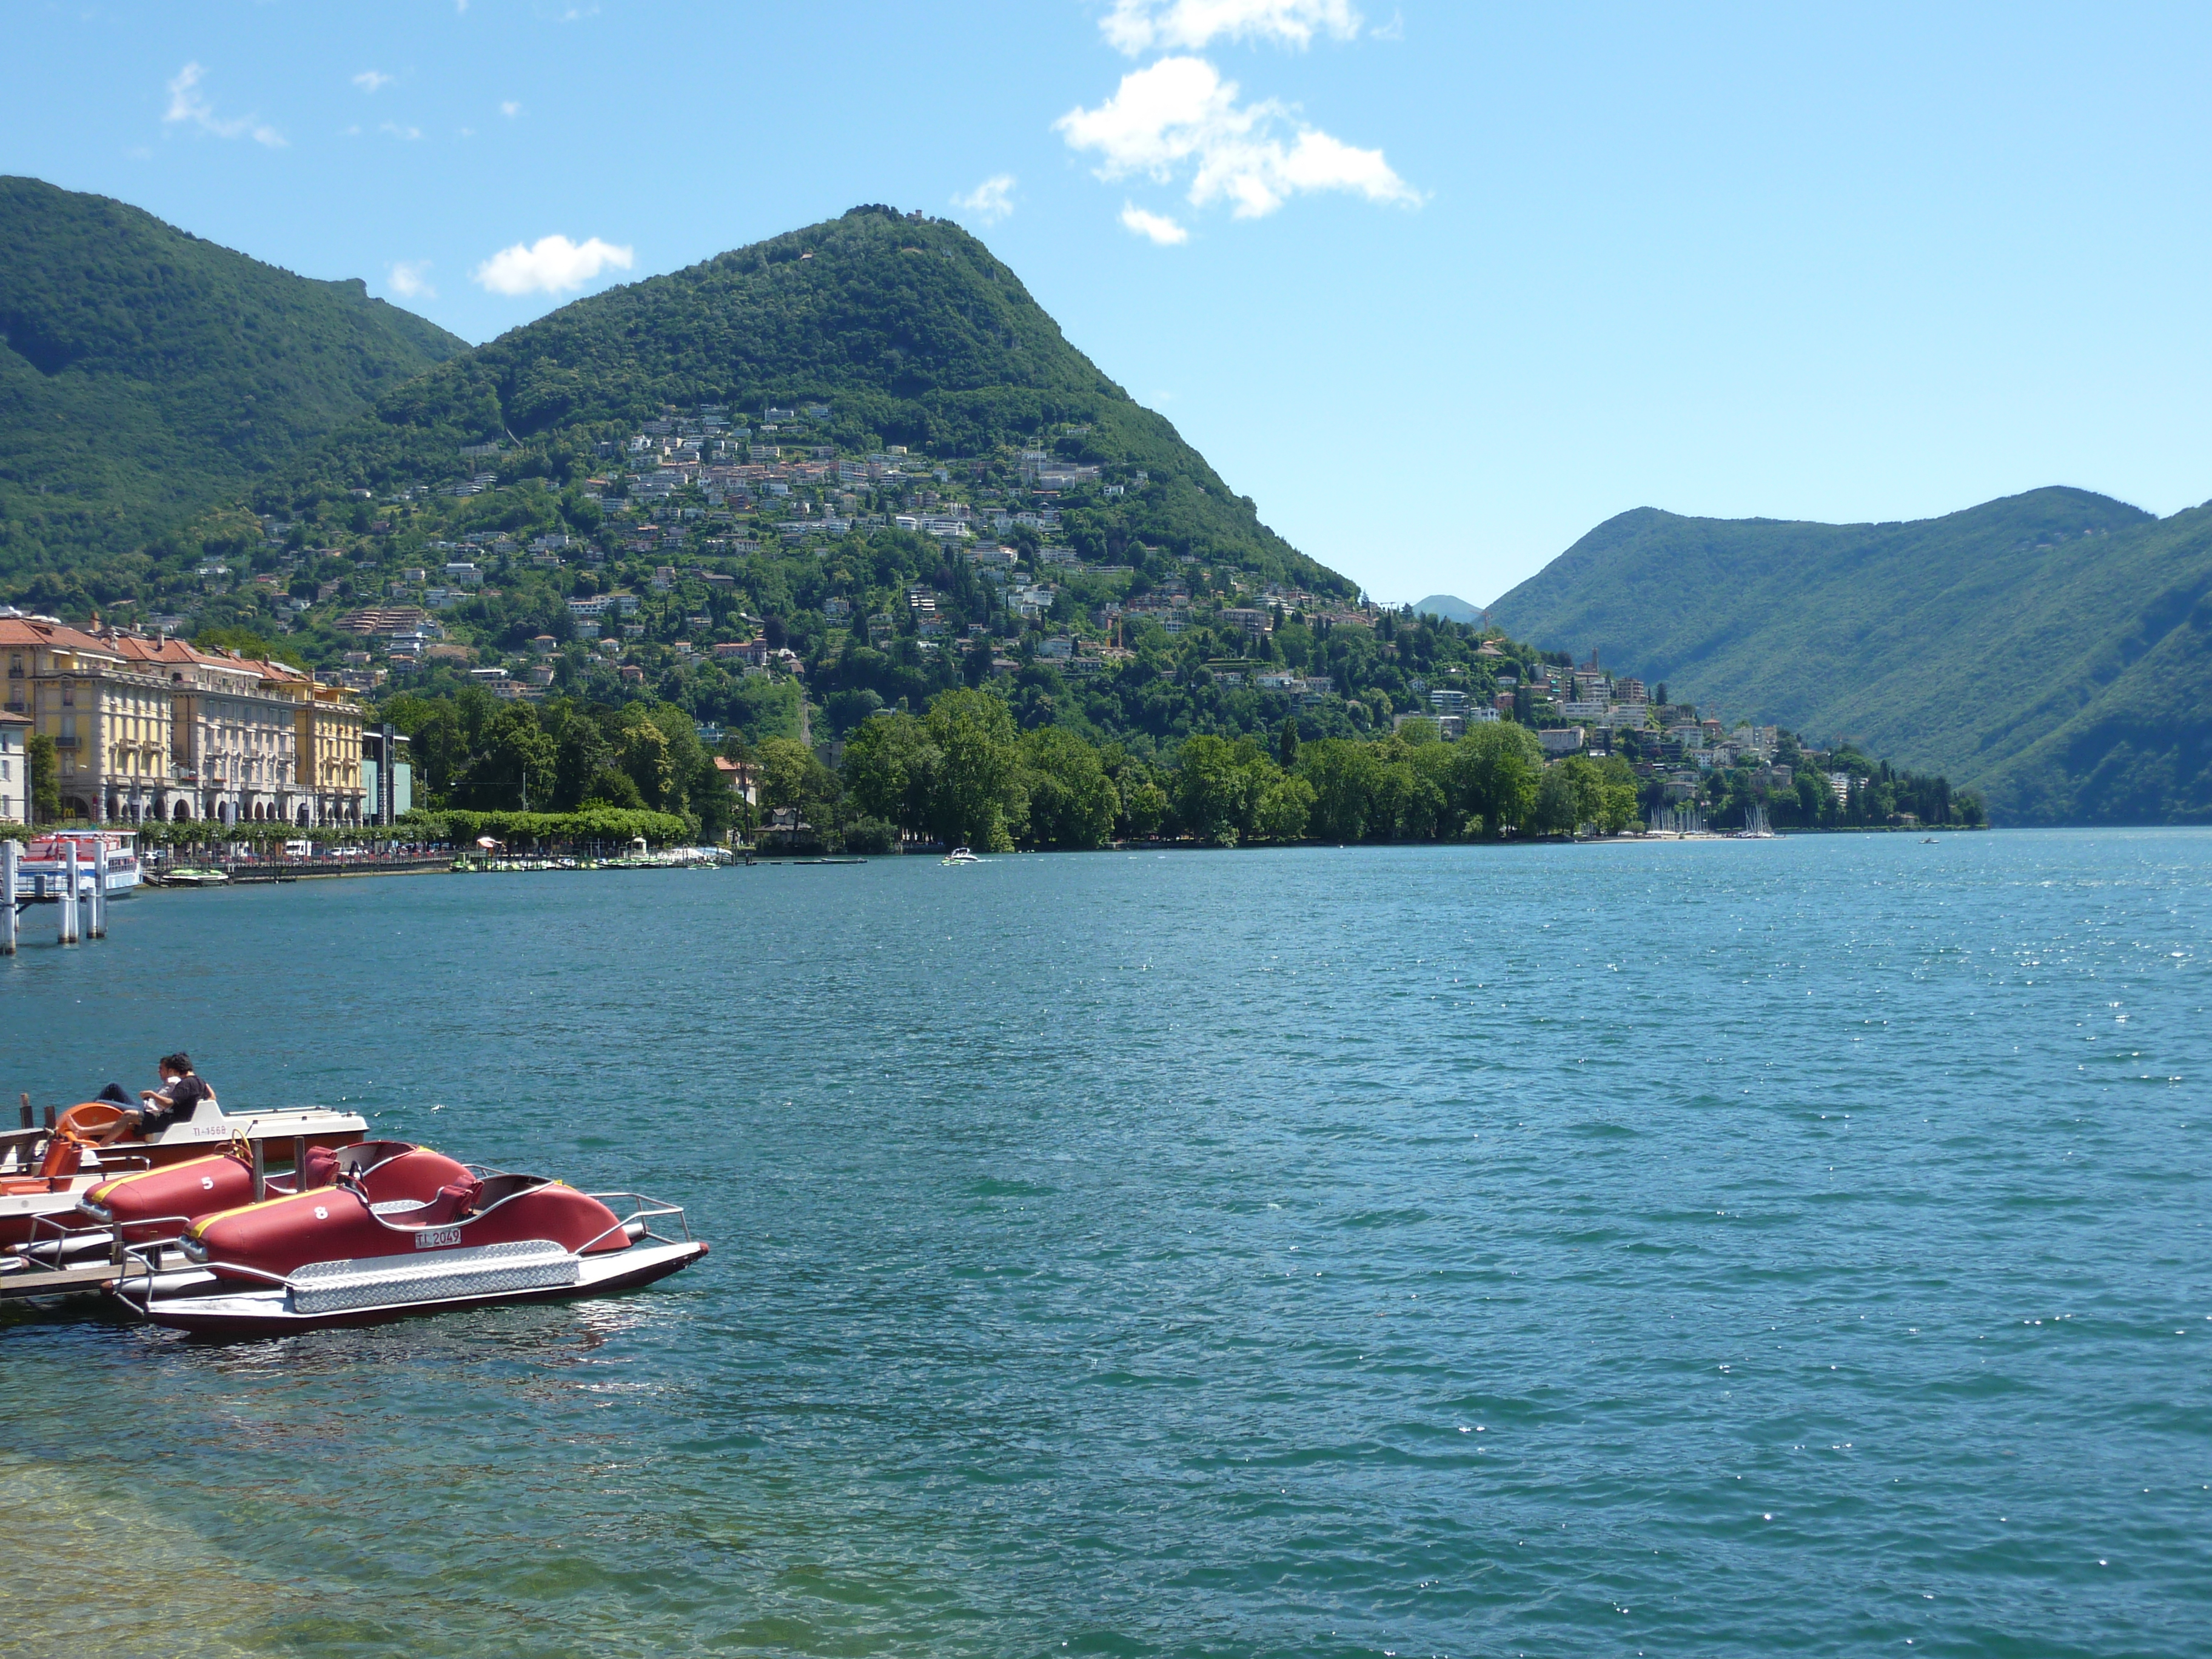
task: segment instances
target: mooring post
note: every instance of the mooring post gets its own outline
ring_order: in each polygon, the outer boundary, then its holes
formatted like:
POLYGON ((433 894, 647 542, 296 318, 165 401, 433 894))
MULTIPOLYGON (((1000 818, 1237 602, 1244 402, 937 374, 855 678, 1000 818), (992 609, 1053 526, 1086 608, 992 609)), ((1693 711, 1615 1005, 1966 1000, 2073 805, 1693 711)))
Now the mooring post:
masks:
POLYGON ((58 943, 72 945, 79 941, 78 914, 80 869, 77 842, 72 837, 67 840, 59 902, 58 943))
POLYGON ((21 1127, 26 1130, 34 1127, 33 1110, 28 1091, 22 1091, 20 1096, 21 1116, 21 1127))
POLYGON ((103 939, 106 933, 109 851, 104 834, 94 851, 94 883, 91 908, 89 937, 103 939))
POLYGON ((0 842, 0 955, 11 956, 16 953, 19 921, 17 909, 18 861, 22 850, 21 844, 13 840, 0 842))

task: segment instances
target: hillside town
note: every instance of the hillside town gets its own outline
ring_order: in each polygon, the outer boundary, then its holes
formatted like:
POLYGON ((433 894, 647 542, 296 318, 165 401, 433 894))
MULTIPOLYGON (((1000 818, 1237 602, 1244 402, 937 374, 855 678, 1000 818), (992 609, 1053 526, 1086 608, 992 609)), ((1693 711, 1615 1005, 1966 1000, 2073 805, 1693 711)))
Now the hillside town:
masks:
POLYGON ((1483 621, 1460 625, 1268 573, 1250 553, 1181 532, 1176 507, 1209 486, 1126 463, 1084 422, 1050 423, 1028 441, 962 458, 856 442, 832 404, 797 400, 742 413, 716 404, 664 408, 657 417, 562 447, 495 440, 458 447, 449 471, 301 500, 207 540, 191 575, 80 630, 30 616, 7 621, 26 663, 21 711, 55 740, 68 809, 92 819, 358 823, 366 796, 362 702, 475 690, 497 703, 659 702, 690 714, 704 742, 791 738, 836 768, 860 723, 961 686, 995 685, 1024 731, 1055 724, 1165 764, 1191 734, 1273 734, 1287 722, 1306 740, 1428 735, 1454 743, 1480 725, 1509 721, 1533 733, 1547 762, 1580 756, 1626 767, 1647 822, 1710 810, 1747 816, 1772 800, 1799 821, 1817 821, 1824 792, 1844 806, 1870 762, 1813 748, 1771 725, 1669 699, 1665 685, 1513 641, 1483 621), (209 648, 212 637, 263 641, 258 653, 209 648))

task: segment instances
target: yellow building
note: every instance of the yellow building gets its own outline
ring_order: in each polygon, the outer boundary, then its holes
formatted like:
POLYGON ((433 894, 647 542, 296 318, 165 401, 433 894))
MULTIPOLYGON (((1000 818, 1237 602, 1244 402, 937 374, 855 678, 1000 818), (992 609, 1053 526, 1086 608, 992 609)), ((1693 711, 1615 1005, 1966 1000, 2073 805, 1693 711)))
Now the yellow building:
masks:
POLYGON ((362 820, 365 804, 362 738, 365 716, 361 708, 349 699, 342 688, 316 684, 308 700, 297 710, 297 747, 301 787, 311 800, 314 823, 323 824, 359 824, 362 820))
POLYGON ((328 824, 359 823, 365 802, 362 763, 363 713, 341 688, 320 684, 304 671, 113 629, 77 630, 46 617, 0 615, 0 659, 7 667, 0 708, 30 720, 33 730, 54 740, 63 812, 70 818, 135 823, 152 818, 328 824))
POLYGON ((165 678, 116 648, 112 641, 42 617, 0 617, 0 659, 6 661, 5 708, 31 720, 33 730, 54 741, 62 811, 67 817, 105 821, 135 821, 166 814, 178 792, 172 757, 173 702, 165 678))

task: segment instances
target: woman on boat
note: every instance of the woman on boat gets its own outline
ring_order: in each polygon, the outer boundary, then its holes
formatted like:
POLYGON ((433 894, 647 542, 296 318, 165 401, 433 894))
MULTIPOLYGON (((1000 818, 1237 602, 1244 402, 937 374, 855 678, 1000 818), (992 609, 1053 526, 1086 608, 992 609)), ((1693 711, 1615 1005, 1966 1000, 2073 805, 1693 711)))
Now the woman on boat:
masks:
POLYGON ((110 1144, 124 1139, 141 1139, 180 1119, 190 1119, 201 1100, 215 1100, 214 1091, 194 1072, 190 1057, 181 1051, 161 1057, 158 1064, 164 1083, 160 1091, 141 1091, 139 1109, 125 1112, 98 1144, 110 1144))

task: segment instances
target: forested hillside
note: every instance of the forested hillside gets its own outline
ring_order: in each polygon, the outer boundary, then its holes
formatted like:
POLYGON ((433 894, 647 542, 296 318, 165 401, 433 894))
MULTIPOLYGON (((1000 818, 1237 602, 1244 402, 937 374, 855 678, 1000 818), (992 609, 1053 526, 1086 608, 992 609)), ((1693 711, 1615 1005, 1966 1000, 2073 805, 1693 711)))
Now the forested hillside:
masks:
POLYGON ((303 442, 365 412, 381 392, 466 347, 428 321, 368 296, 362 282, 305 279, 198 239, 127 204, 23 178, 0 178, 0 592, 51 605, 77 587, 99 600, 131 592, 149 568, 140 551, 292 459, 303 442))
POLYGON ((665 405, 750 410, 818 400, 833 407, 819 441, 850 452, 903 446, 940 460, 971 459, 1086 428, 1054 447, 1066 463, 1145 471, 1158 487, 1108 514, 1116 556, 1138 541, 1220 556, 1244 570, 1346 596, 1353 584, 1301 555, 1260 521, 1252 499, 1237 495, 1163 416, 1140 407, 1073 345, 1010 270, 958 226, 869 206, 676 271, 582 299, 459 358, 384 398, 373 416, 336 433, 290 472, 293 492, 383 486, 450 473, 458 448, 495 440, 520 448, 501 471, 531 471, 535 459, 558 481, 591 470, 592 441, 626 437, 665 405))
POLYGON ((2020 823, 2212 822, 2212 509, 2193 508, 2163 520, 2092 492, 2056 487, 1994 501, 1934 520, 1850 526, 1688 519, 1644 508, 1612 519, 1492 607, 1492 622, 1545 647, 1618 654, 1699 702, 1778 720, 1821 740, 1845 737, 1981 792, 1995 820, 2020 823))

